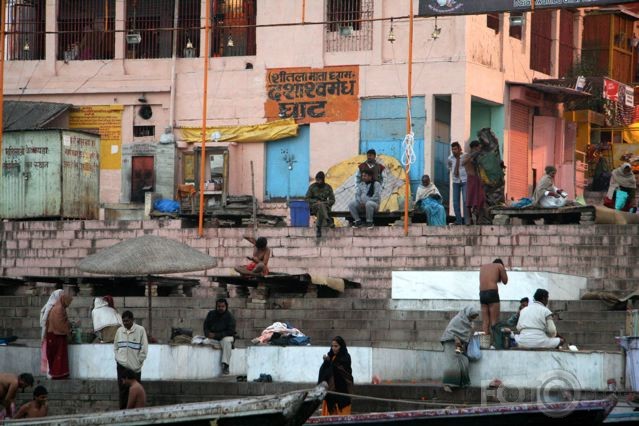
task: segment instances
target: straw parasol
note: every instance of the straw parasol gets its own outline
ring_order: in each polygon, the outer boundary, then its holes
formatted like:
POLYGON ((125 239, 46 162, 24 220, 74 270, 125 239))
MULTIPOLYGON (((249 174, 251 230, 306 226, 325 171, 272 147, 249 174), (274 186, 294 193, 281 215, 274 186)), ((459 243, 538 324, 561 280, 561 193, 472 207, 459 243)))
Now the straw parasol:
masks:
MULTIPOLYGON (((215 267, 217 263, 216 259, 177 241, 153 235, 146 235, 141 237, 126 240, 86 257, 78 263, 77 267, 81 272, 117 276, 137 276, 189 272, 205 270, 215 267)), ((149 334, 151 334, 152 326, 152 313, 151 284, 149 280, 148 296, 149 318, 149 334)))

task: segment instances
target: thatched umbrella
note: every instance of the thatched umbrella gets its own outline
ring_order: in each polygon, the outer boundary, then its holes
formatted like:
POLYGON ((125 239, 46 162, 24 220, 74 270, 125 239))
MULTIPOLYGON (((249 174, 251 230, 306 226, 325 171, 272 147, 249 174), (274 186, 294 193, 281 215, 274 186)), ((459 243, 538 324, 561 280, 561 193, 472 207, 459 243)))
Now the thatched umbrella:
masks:
MULTIPOLYGON (((200 271, 215 267, 217 263, 216 259, 177 241, 153 235, 144 236, 123 241, 87 257, 78 263, 77 268, 83 272, 116 276, 138 276, 200 271)), ((151 280, 148 284, 149 336, 152 330, 152 315, 151 280)))

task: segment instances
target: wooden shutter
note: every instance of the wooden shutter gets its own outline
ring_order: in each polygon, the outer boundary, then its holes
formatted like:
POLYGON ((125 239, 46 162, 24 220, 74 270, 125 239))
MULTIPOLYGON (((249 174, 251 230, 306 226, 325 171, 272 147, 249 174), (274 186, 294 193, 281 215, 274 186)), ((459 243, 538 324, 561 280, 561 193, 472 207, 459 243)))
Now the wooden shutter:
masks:
POLYGON ((506 170, 506 175, 508 183, 507 193, 508 199, 513 198, 517 200, 521 198, 530 196, 528 188, 529 162, 529 108, 521 104, 515 103, 511 103, 511 109, 508 168, 506 170))

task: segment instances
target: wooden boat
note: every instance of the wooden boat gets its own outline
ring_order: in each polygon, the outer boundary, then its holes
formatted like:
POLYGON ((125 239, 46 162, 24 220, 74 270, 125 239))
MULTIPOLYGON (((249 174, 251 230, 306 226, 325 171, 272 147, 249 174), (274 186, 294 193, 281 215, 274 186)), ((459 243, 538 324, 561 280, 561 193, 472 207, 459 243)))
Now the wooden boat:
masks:
POLYGON ((284 394, 236 399, 162 406, 88 414, 81 414, 66 416, 55 416, 38 419, 12 420, 6 421, 4 425, 45 425, 49 426, 100 425, 144 425, 167 424, 235 426, 301 426, 318 407, 326 393, 326 384, 322 384, 309 391, 296 391, 284 394))
POLYGON ((403 426, 414 425, 472 425, 483 424, 511 426, 515 425, 535 425, 539 424, 548 425, 594 425, 601 424, 617 403, 615 398, 601 400, 563 402, 544 404, 531 403, 527 404, 491 405, 461 408, 452 408, 376 413, 357 414, 342 416, 312 417, 307 420, 306 425, 361 425, 398 424, 403 426))

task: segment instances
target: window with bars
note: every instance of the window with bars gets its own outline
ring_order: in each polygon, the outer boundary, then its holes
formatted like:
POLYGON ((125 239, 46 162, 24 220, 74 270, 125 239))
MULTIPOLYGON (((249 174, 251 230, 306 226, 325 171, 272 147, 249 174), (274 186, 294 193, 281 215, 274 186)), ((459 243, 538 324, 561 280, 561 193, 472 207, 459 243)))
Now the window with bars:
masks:
POLYGON ((493 29, 496 34, 500 33, 499 32, 500 26, 500 14, 498 13, 489 13, 486 15, 487 21, 486 19, 486 24, 488 28, 493 29))
POLYGON ((373 0, 327 0, 326 7, 325 41, 327 51, 354 51, 371 50, 372 46, 373 26, 371 20, 373 17, 373 0))
POLYGON ((213 20, 212 43, 211 52, 212 56, 252 56, 256 54, 256 26, 257 0, 214 0, 211 6, 213 9, 212 14, 213 20))
POLYGON ((115 34, 115 0, 59 0, 57 20, 58 30, 57 58, 64 61, 75 60, 114 59, 115 34))
MULTIPOLYGON (((126 0, 126 45, 127 59, 144 59, 167 58, 171 57, 173 53, 173 39, 175 8, 175 0, 126 0)), ((180 57, 194 57, 199 56, 200 31, 200 0, 180 0, 178 9, 176 54, 180 57)))
POLYGON ((8 0, 6 3, 6 8, 5 12, 6 22, 5 58, 8 60, 41 60, 45 58, 45 0, 8 0))
POLYGON ((551 71, 551 55, 552 41, 551 37, 552 23, 552 10, 537 10, 532 15, 531 22, 530 69, 538 71, 550 75, 551 71))

